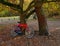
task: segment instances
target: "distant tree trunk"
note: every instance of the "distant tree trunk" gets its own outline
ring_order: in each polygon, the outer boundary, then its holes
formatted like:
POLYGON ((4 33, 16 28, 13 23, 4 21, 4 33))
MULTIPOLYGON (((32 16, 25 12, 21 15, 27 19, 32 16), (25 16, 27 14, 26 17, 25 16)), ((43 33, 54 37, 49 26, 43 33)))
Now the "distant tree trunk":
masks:
POLYGON ((42 35, 48 35, 47 24, 44 14, 43 16, 42 13, 41 8, 43 3, 38 1, 39 0, 35 0, 35 10, 38 18, 39 30, 39 34, 42 35))

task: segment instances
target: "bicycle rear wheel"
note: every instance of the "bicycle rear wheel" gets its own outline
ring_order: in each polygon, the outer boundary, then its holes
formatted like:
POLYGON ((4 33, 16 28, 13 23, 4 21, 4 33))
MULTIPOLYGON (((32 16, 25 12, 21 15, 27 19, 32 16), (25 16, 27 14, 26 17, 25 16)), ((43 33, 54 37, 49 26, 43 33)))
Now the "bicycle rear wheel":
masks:
POLYGON ((31 27, 27 27, 29 28, 26 28, 25 32, 25 36, 28 38, 32 38, 34 35, 34 29, 31 27))

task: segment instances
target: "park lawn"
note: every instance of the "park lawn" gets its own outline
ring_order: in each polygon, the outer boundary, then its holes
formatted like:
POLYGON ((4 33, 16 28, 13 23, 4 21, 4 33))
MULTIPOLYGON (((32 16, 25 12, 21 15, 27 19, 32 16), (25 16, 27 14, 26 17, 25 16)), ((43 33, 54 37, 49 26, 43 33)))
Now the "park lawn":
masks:
POLYGON ((0 31, 3 31, 8 30, 14 28, 15 23, 14 25, 13 23, 11 24, 0 24, 0 31))
POLYGON ((60 20, 60 19, 52 18, 47 18, 47 20, 51 21, 55 21, 60 20))

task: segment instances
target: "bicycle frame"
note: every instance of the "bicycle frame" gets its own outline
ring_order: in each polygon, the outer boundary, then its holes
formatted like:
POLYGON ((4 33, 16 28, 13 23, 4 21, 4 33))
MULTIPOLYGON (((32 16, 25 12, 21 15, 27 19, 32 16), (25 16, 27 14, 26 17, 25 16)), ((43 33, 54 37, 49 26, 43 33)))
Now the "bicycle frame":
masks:
POLYGON ((11 32, 11 34, 13 37, 17 35, 21 35, 21 34, 23 35, 24 34, 27 38, 32 38, 34 36, 34 31, 32 27, 28 26, 27 24, 20 24, 21 23, 17 24, 17 26, 16 26, 17 28, 14 29, 13 32, 11 32), (20 28, 18 29, 18 28, 20 28), (22 28, 22 29, 21 29, 22 28), (17 29, 17 30, 16 30, 17 29), (20 29, 20 30, 19 29, 20 29), (17 31, 17 32, 16 32, 17 31), (20 32, 21 31, 21 32, 20 32))
POLYGON ((20 23, 16 25, 18 26, 18 27, 22 29, 22 32, 24 28, 25 29, 29 26, 26 24, 22 24, 20 23))

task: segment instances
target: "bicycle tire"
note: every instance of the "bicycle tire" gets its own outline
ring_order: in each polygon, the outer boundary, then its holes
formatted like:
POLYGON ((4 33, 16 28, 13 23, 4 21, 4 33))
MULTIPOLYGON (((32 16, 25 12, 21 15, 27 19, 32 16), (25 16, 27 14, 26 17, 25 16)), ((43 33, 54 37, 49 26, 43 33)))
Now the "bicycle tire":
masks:
POLYGON ((29 28, 26 28, 25 32, 25 36, 28 38, 32 38, 34 35, 34 29, 31 27, 27 27, 29 28))

